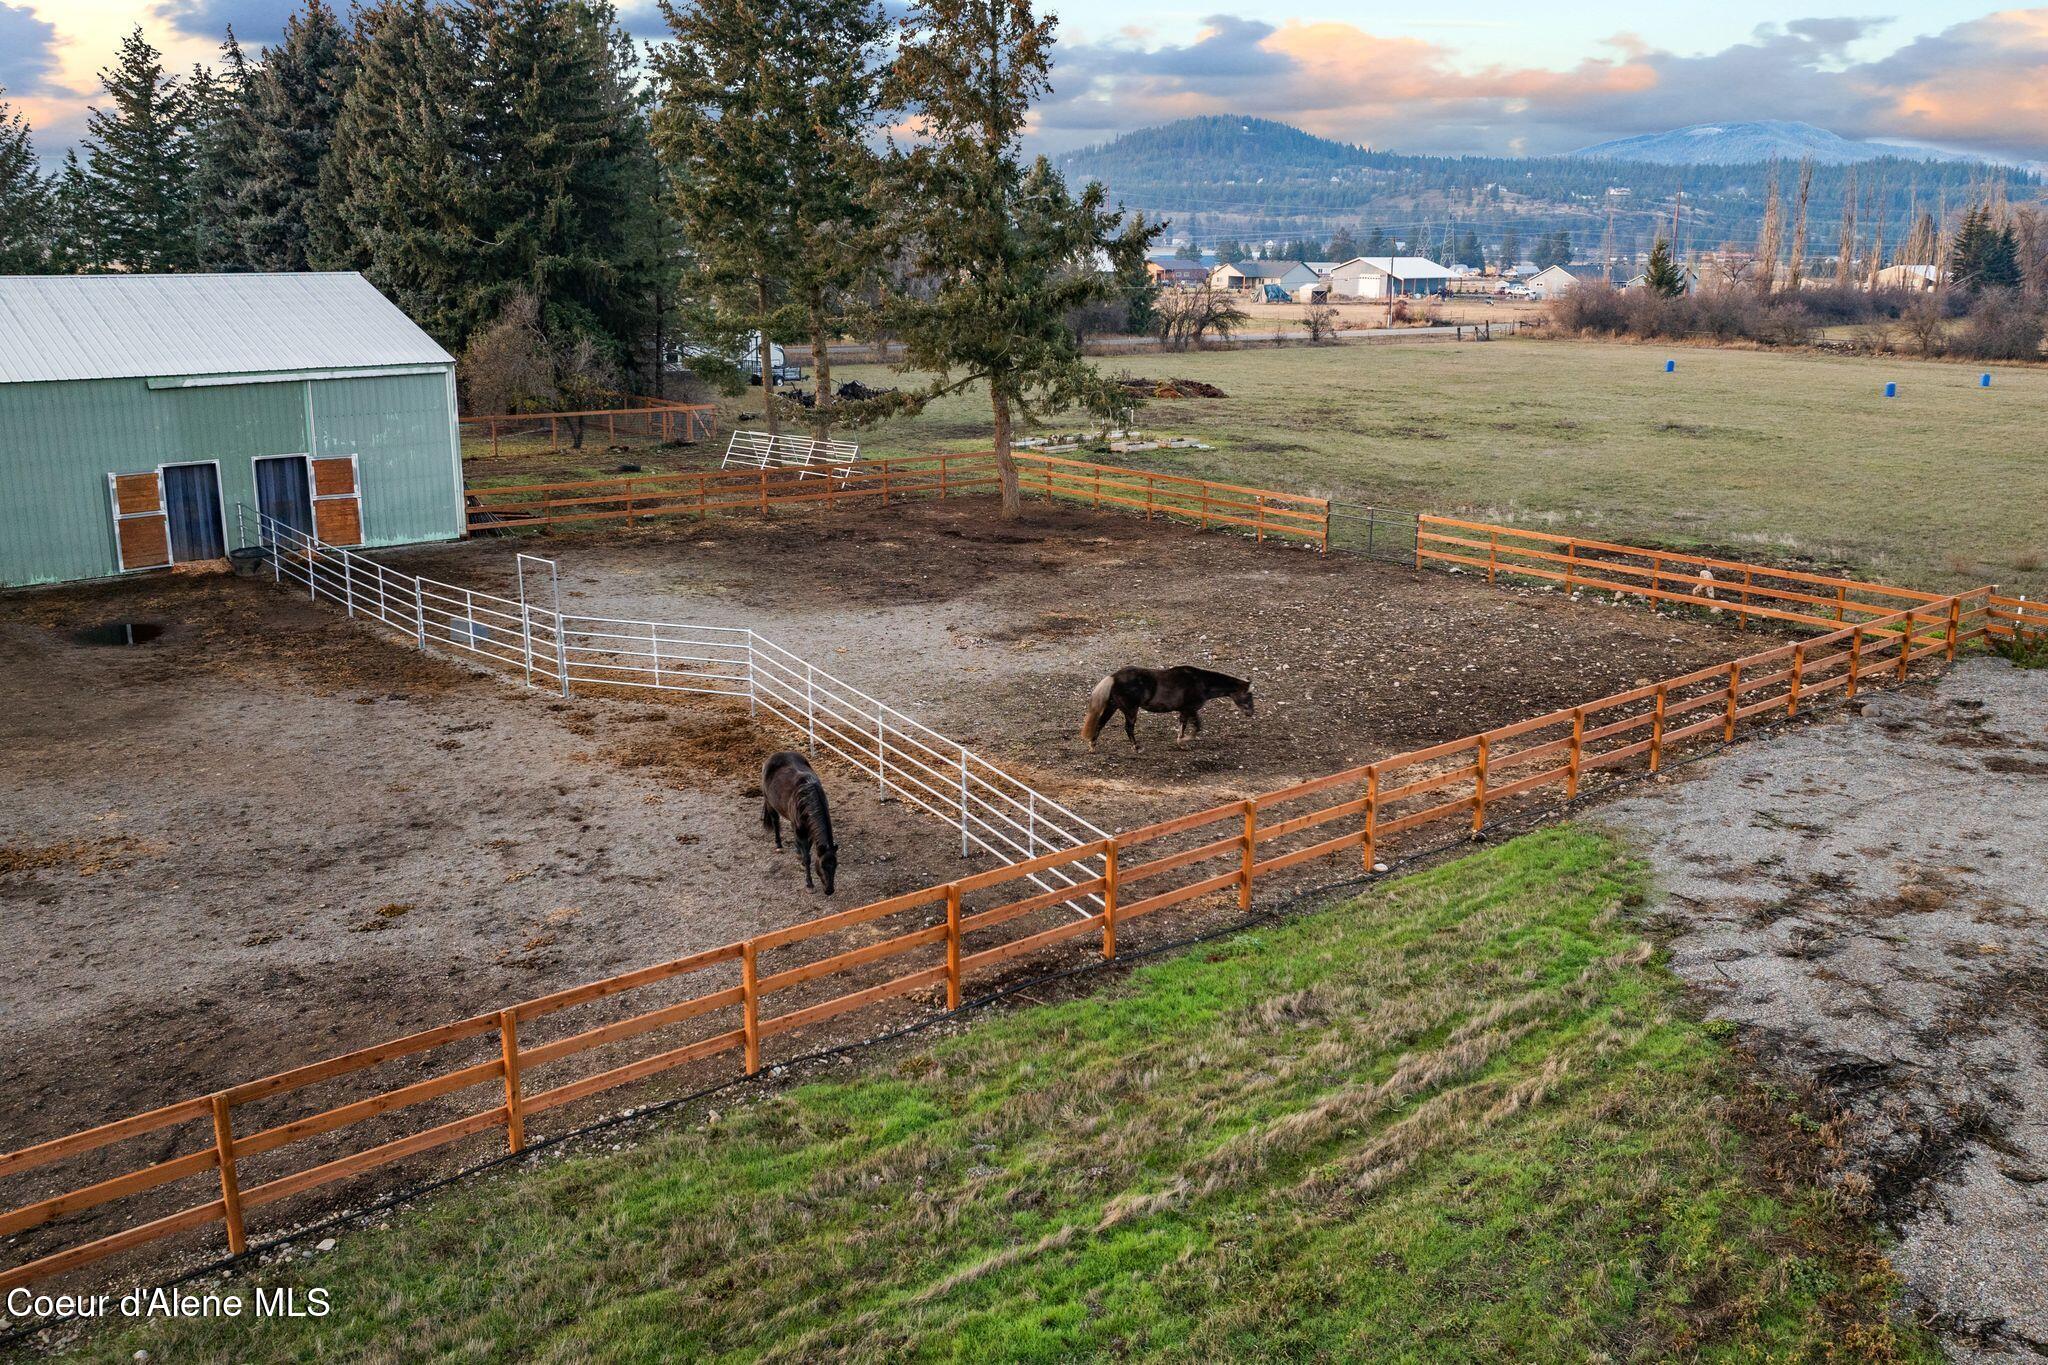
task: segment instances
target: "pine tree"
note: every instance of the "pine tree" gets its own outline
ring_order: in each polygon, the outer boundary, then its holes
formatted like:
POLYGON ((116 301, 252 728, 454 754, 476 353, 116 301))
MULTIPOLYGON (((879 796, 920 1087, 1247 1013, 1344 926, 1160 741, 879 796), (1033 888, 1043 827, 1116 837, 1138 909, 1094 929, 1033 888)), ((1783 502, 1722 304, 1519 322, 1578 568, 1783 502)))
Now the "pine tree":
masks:
POLYGON ((67 150, 62 168, 53 181, 52 200, 51 268, 64 273, 89 273, 105 269, 107 261, 102 235, 102 216, 94 184, 74 150, 67 150))
POLYGON ((248 149, 249 166, 242 198, 242 234, 249 266, 274 271, 300 271, 331 262, 344 265, 350 255, 333 204, 322 194, 321 169, 330 152, 354 69, 349 36, 325 0, 308 0, 288 18, 281 43, 264 51, 262 62, 248 82, 255 131, 248 149))
POLYGON ((1346 262, 1363 254, 1360 250, 1358 241, 1349 227, 1339 227, 1329 241, 1327 259, 1339 263, 1346 262))
POLYGON ((1458 239, 1456 257, 1457 263, 1475 270, 1484 268, 1484 256, 1476 230, 1467 228, 1458 239))
POLYGON ((1237 264, 1249 259, 1250 253, 1236 238, 1227 238, 1217 244, 1215 251, 1217 265, 1237 264))
POLYGON ((4 98, 5 88, 0 86, 0 274, 33 273, 46 269, 50 254, 54 207, 51 188, 41 174, 27 119, 4 98))
POLYGON ((588 337, 616 361, 626 359, 640 340, 650 309, 642 272, 654 166, 632 73, 633 51, 608 0, 478 0, 467 12, 474 22, 480 162, 497 170, 483 179, 477 202, 486 273, 475 307, 493 317, 515 291, 537 300, 543 329, 557 349, 577 336, 588 337))
POLYGON ((898 300, 888 318, 906 346, 906 368, 934 375, 915 403, 985 384, 989 397, 1004 519, 1021 515, 1021 497, 1011 447, 1014 420, 1077 406, 1108 418, 1129 410, 1129 401, 1087 362, 1063 318, 1067 311, 1112 294, 1114 283, 1096 270, 1072 268, 1106 252, 1119 268, 1143 253, 1153 230, 1135 226, 1119 234, 1122 214, 1108 210, 1099 183, 1074 198, 1044 157, 1026 169, 1017 150, 1032 103, 1047 91, 1055 21, 1035 15, 1028 0, 921 0, 904 19, 894 78, 895 103, 913 112, 919 141, 897 163, 909 262, 916 276, 932 282, 930 297, 898 300))
MULTIPOLYGON (((746 0, 699 0, 667 11, 672 38, 655 56, 661 95, 654 119, 654 143, 677 190, 673 206, 691 257, 685 281, 694 330, 717 352, 738 357, 751 335, 769 431, 780 430, 772 357, 776 338, 826 331, 828 293, 853 263, 857 242, 865 241, 861 181, 874 179, 861 145, 878 97, 862 64, 872 60, 881 29, 868 0, 793 0, 762 12, 746 0)), ((700 366, 718 372, 715 355, 700 366)))
POLYGON ((94 183, 93 200, 101 216, 100 239, 108 261, 133 271, 179 270, 194 264, 190 194, 192 165, 187 122, 189 102, 183 83, 165 71, 160 53, 147 42, 139 25, 121 40, 115 65, 99 73, 112 107, 89 109, 85 167, 94 183))
POLYGON ((1392 254, 1393 246, 1391 239, 1382 227, 1376 226, 1370 232, 1364 245, 1359 254, 1365 257, 1385 257, 1392 254))
POLYGON ((443 345, 459 349, 486 316, 481 299, 489 283, 477 225, 483 169, 478 165, 473 55, 445 10, 427 0, 383 0, 358 13, 357 71, 343 102, 330 153, 321 170, 322 196, 331 205, 348 257, 325 256, 329 266, 358 268, 443 345))
POLYGON ((188 116, 192 166, 188 190, 191 207, 194 265, 207 270, 238 269, 249 264, 244 239, 244 195, 250 179, 257 126, 250 105, 250 72, 241 47, 230 28, 221 47, 222 60, 219 72, 196 66, 188 82, 188 116))
POLYGON ((1506 230, 1503 236, 1500 249, 1500 267, 1504 271, 1519 265, 1522 254, 1522 246, 1519 232, 1511 227, 1506 230))
POLYGON ((1660 235, 1653 244, 1646 268, 1646 285, 1651 293, 1660 297, 1675 298, 1685 293, 1685 277, 1674 260, 1670 243, 1660 235))

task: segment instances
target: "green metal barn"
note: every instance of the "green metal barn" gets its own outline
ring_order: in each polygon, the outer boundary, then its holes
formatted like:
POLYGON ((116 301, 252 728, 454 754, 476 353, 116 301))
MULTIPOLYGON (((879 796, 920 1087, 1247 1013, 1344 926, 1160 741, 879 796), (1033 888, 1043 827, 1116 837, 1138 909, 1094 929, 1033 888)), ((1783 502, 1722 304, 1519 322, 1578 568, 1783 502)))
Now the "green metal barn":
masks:
POLYGON ((164 276, 0 277, 0 586, 96 578, 218 558, 257 537, 256 510, 333 544, 373 547, 460 537, 464 524, 454 360, 358 273, 304 273, 164 276))

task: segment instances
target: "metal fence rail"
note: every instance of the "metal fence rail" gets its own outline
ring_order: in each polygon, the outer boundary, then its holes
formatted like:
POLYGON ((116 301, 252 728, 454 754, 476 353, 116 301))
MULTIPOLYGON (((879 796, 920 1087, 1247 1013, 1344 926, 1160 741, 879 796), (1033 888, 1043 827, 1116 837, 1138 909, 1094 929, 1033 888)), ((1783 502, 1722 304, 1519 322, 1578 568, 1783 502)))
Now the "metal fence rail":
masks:
MULTIPOLYGON (((553 561, 518 555, 520 594, 517 600, 397 572, 359 553, 329 545, 260 511, 241 507, 243 527, 253 522, 272 577, 407 637, 419 648, 444 647, 569 695, 577 683, 743 698, 802 736, 809 750, 833 754, 876 780, 878 794, 902 800, 958 828, 963 858, 982 851, 1005 863, 1030 860, 1107 838, 1105 832, 974 752, 748 628, 561 614, 553 561), (526 586, 531 565, 543 567, 553 588, 547 606, 535 601, 526 586)), ((1082 886, 1103 876, 1101 854, 1039 868, 1031 878, 1048 891, 1082 886)), ((1080 915, 1100 905, 1100 895, 1077 892, 1071 908, 1080 915)))

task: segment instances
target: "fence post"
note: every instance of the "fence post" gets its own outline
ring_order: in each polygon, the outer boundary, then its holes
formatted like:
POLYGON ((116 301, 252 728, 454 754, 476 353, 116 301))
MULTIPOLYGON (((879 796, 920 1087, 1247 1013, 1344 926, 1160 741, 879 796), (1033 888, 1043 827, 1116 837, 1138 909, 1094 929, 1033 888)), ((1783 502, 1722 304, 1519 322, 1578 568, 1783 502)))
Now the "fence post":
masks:
POLYGON ((961 890, 958 881, 947 883, 945 891, 946 923, 946 1007, 949 1012, 959 1009, 961 998, 961 890))
POLYGON ((1107 960, 1114 960, 1116 953, 1115 929, 1118 894, 1119 852, 1117 844, 1113 838, 1108 843, 1104 856, 1105 860, 1104 919, 1102 947, 1102 956, 1107 960))
POLYGON ((1898 680, 1902 682, 1906 680, 1917 633, 1916 609, 1907 610, 1901 642, 1897 673, 1898 680))
POLYGON ((805 680, 805 705, 807 741, 811 751, 816 751, 816 737, 814 683, 815 667, 807 661, 805 680))
POLYGON ((966 751, 962 747, 959 752, 959 780, 961 847, 961 858, 969 857, 968 804, 968 783, 966 751))
POLYGON ((1369 873, 1374 870, 1378 803, 1379 771, 1377 765, 1369 765, 1366 771, 1364 826, 1362 850, 1363 870, 1369 873))
POLYGON ((750 719, 757 714, 758 694, 757 672, 755 667, 756 637, 754 632, 750 627, 747 632, 747 642, 746 663, 747 673, 746 680, 750 719))
POLYGON ((1256 801, 1249 799, 1242 802, 1243 824, 1241 867, 1239 878, 1239 904, 1241 910, 1249 910, 1252 904, 1253 886, 1253 869, 1256 853, 1255 837, 1256 829, 1256 801))
POLYGON ((1949 602, 1950 610, 1947 624, 1946 641, 1946 659, 1953 662, 1957 655, 1960 618, 1960 596, 1952 596, 1949 602))
POLYGON ((1565 578, 1565 586, 1568 594, 1575 592, 1576 541, 1567 541, 1567 548, 1565 578))
POLYGON ((878 799, 886 799, 886 743, 885 730, 886 716, 878 707, 877 716, 877 763, 878 799))
POLYGON ((1747 620, 1750 613, 1751 595, 1750 588, 1753 582, 1753 570, 1745 569, 1741 593, 1742 609, 1738 616, 1738 630, 1746 630, 1747 620))
POLYGON ((501 1051, 507 1115, 507 1134, 508 1152, 516 1154, 525 1149, 525 1135, 516 1010, 506 1009, 499 1012, 501 1051))
POLYGON ((1477 737, 1477 753, 1474 796, 1471 823, 1471 832, 1476 835, 1483 827, 1486 802, 1490 740, 1489 736, 1482 734, 1477 737))
POLYGON ((1733 741, 1737 724, 1741 683, 1742 663, 1738 660, 1731 663, 1730 670, 1729 688, 1724 725, 1724 743, 1733 741))
POLYGON ((571 695, 569 667, 566 652, 566 634, 563 615, 558 610, 553 613, 554 621, 557 663, 561 694, 565 699, 571 695))
POLYGON ((1656 688, 1649 765, 1649 770, 1653 773, 1657 772, 1661 765, 1667 694, 1666 684, 1660 682, 1656 688))
POLYGON ((755 940, 749 939, 742 944, 742 979, 743 1001, 744 1061, 745 1075, 752 1076, 759 1071, 759 1040, 757 950, 755 940))
POLYGON ((1860 662, 1863 638, 1863 626, 1859 623, 1852 628, 1846 696, 1853 698, 1856 694, 1860 677, 1860 662))
POLYGON ((1582 764, 1584 719, 1584 707, 1575 707, 1573 711, 1573 726, 1568 760, 1567 801, 1575 798, 1579 783, 1582 764))
POLYGON ((1489 586, 1495 582, 1497 570, 1498 538, 1498 531, 1490 532, 1489 558, 1488 565, 1488 580, 1489 586))
POLYGON ((1805 643, 1801 641, 1793 646, 1793 666, 1788 690, 1787 705, 1787 718, 1796 716, 1799 695, 1803 681, 1805 643))
POLYGON ((416 636, 418 648, 425 651, 427 642, 427 629, 425 609, 423 580, 415 575, 412 579, 416 612, 416 636))
MULTIPOLYGON (((533 684, 533 661, 532 610, 525 598, 523 578, 520 583, 523 656, 526 685, 530 688, 533 684)), ((466 632, 469 638, 469 645, 474 651, 476 640, 476 626, 473 601, 473 590, 464 588, 466 632)))
POLYGON ((1422 542, 1424 517, 1421 513, 1417 515, 1414 550, 1415 569, 1419 572, 1423 566, 1423 555, 1422 542))
POLYGON ((224 1092, 212 1095, 212 1118, 223 1208, 223 1217, 230 1254, 238 1256, 246 1252, 246 1239, 235 1159, 230 1106, 224 1092))
POLYGON ((1318 554, 1326 557, 1329 549, 1331 530, 1331 512, 1329 503, 1326 499, 1324 505, 1322 523, 1322 535, 1318 554))

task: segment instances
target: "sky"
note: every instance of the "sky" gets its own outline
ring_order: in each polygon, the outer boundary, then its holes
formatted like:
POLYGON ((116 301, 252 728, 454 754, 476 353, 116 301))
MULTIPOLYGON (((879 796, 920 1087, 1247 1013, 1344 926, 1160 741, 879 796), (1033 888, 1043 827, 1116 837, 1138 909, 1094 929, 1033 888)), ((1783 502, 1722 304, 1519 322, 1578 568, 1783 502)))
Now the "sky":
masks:
MULTIPOLYGON (((1847 137, 1922 143, 2010 160, 2048 161, 2048 7, 2000 9, 1946 0, 1834 7, 1805 0, 1670 3, 1587 0, 1570 7, 1506 0, 1396 5, 1328 0, 1220 1, 1208 14, 1156 0, 1092 0, 1052 7, 1062 20, 1052 94, 1034 117, 1033 150, 1055 151, 1194 113, 1255 114, 1374 148, 1424 153, 1555 154, 1603 140, 1706 122, 1783 118, 1814 123, 1847 137)), ((0 0, 0 85, 35 126, 46 157, 77 141, 119 35, 139 23, 175 70, 212 59, 228 23, 252 52, 276 38, 296 0, 0 0)), ((657 39, 661 25, 650 0, 623 6, 637 35, 657 39)))

